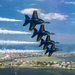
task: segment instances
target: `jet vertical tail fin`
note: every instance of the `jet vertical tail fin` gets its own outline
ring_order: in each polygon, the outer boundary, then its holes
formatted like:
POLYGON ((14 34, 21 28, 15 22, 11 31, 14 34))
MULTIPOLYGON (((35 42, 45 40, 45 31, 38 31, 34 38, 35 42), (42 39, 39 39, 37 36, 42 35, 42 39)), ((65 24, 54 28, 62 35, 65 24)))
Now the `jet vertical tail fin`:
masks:
POLYGON ((37 31, 39 31, 35 28, 34 27, 34 32, 32 36, 32 38, 36 36, 37 35, 37 31))
POLYGON ((25 15, 25 17, 26 19, 24 24, 22 25, 25 26, 30 22, 28 20, 31 18, 27 15, 25 15))
POLYGON ((42 39, 41 38, 41 42, 39 46, 39 47, 43 45, 44 40, 42 39))

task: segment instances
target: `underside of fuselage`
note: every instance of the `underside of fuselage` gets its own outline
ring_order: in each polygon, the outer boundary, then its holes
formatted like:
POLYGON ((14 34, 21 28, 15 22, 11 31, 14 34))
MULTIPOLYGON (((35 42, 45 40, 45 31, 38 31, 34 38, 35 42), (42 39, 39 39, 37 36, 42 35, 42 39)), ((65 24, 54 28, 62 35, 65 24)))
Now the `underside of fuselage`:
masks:
POLYGON ((27 20, 31 23, 40 24, 45 22, 37 19, 35 20, 27 20))

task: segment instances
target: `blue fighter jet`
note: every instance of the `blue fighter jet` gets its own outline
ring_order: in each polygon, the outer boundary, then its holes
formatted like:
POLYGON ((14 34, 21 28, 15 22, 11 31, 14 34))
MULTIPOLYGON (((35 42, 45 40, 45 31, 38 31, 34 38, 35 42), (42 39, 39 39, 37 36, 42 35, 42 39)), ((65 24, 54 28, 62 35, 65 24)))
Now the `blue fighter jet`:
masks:
POLYGON ((49 33, 51 32, 45 31, 43 22, 40 27, 39 32, 35 27, 34 30, 34 34, 33 32, 32 38, 36 36, 37 34, 37 41, 40 41, 43 36, 51 34, 49 33))
POLYGON ((49 23, 51 22, 46 22, 43 20, 38 18, 38 15, 36 10, 34 10, 33 13, 31 20, 30 17, 27 15, 25 15, 25 19, 26 18, 24 23, 23 26, 25 26, 30 23, 29 31, 32 31, 35 27, 37 24, 45 23, 49 23))
MULTIPOLYGON (((48 34, 46 38, 46 40, 42 39, 41 40, 39 47, 43 45, 44 44, 43 50, 47 49, 48 45, 51 45, 53 43, 58 43, 60 42, 56 42, 50 39, 50 34, 48 34)), ((55 34, 53 33, 52 33, 53 35, 55 34)))
POLYGON ((48 56, 50 56, 55 52, 59 51, 59 49, 54 47, 56 46, 53 44, 52 43, 51 48, 47 47, 47 49, 45 53, 45 54, 49 53, 48 56))

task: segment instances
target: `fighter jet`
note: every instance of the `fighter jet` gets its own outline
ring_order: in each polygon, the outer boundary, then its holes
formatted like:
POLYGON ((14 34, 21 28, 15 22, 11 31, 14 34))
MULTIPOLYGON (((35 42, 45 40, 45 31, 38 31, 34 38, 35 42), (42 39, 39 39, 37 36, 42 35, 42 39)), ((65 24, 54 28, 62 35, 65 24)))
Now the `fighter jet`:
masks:
POLYGON ((37 41, 40 41, 43 36, 51 34, 50 32, 46 31, 45 30, 43 22, 40 27, 39 31, 35 28, 34 27, 34 32, 32 36, 32 38, 36 36, 37 34, 37 41))
POLYGON ((60 50, 57 48, 56 49, 54 44, 52 44, 50 49, 48 46, 46 51, 45 54, 49 53, 48 56, 50 56, 55 52, 60 50))
MULTIPOLYGON (((46 38, 46 40, 42 39, 41 40, 39 47, 43 45, 44 44, 43 50, 47 49, 48 45, 51 45, 53 43, 57 43, 58 44, 60 42, 56 42, 50 39, 50 34, 48 34, 46 38)), ((53 35, 54 35, 54 34, 53 33, 53 35)))
POLYGON ((26 26, 29 22, 30 24, 29 31, 32 31, 35 27, 37 24, 45 23, 49 23, 51 22, 46 22, 43 20, 38 18, 38 15, 36 10, 34 10, 33 13, 31 20, 30 17, 27 15, 25 15, 25 19, 26 18, 24 23, 23 26, 26 26))

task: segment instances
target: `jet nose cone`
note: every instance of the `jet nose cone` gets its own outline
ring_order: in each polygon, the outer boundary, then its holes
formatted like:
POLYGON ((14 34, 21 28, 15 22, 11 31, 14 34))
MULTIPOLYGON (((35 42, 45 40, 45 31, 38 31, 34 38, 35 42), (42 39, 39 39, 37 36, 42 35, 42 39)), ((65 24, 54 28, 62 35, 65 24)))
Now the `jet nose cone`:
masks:
POLYGON ((49 24, 51 23, 49 22, 44 22, 49 24))

